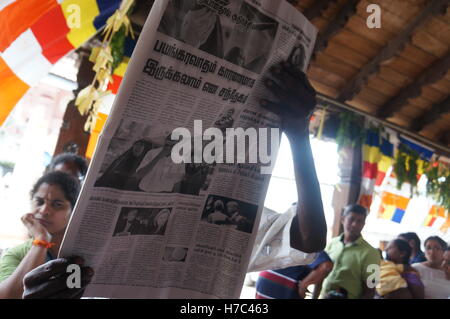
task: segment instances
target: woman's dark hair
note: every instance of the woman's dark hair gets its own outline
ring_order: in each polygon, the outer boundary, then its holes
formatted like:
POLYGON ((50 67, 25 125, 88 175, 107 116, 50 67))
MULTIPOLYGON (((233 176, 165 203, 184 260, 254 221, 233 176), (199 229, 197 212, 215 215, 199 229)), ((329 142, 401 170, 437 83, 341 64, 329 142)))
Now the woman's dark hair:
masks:
POLYGON ((397 236, 400 237, 405 238, 408 242, 411 240, 413 240, 415 242, 416 250, 417 248, 420 252, 421 250, 421 241, 417 234, 414 232, 405 232, 407 233, 402 233, 397 236))
POLYGON ((397 239, 393 240, 393 242, 394 244, 400 252, 404 252, 405 254, 402 261, 403 264, 409 264, 409 260, 412 252, 412 250, 408 242, 404 240, 400 239, 397 239))
POLYGON ((54 170, 54 168, 58 165, 62 163, 72 162, 76 164, 77 165, 82 176, 83 178, 86 174, 88 169, 88 165, 87 160, 83 157, 73 153, 63 153, 54 157, 51 162, 49 168, 50 170, 54 170))
POLYGON ((66 173, 59 171, 55 171, 46 174, 39 178, 32 188, 30 194, 32 199, 38 190, 41 185, 45 183, 51 185, 58 185, 64 193, 66 199, 71 203, 72 209, 74 208, 77 199, 79 194, 80 189, 80 185, 79 181, 72 176, 66 173))
POLYGON ((442 248, 445 251, 448 247, 447 243, 441 238, 438 236, 430 236, 425 240, 424 244, 426 247, 427 242, 431 240, 433 240, 439 243, 439 244, 442 248))

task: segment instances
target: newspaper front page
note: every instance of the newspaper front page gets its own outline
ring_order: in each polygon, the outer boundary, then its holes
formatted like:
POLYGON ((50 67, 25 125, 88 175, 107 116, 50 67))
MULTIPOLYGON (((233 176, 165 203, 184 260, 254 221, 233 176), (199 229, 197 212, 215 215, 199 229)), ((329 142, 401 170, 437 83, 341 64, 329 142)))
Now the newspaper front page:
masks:
POLYGON ((301 13, 285 1, 156 0, 140 37, 98 145, 62 245, 60 256, 79 255, 95 270, 95 276, 85 292, 85 297, 130 298, 239 298, 252 250, 270 177, 266 170, 272 165, 280 137, 272 128, 279 128, 279 117, 259 107, 260 98, 274 99, 265 89, 261 80, 270 66, 287 59, 301 69, 305 70, 314 45, 316 30, 301 13), (227 134, 233 127, 244 137, 245 145, 227 143, 236 138, 227 134), (257 131, 258 141, 245 135, 247 129, 257 131), (271 155, 272 163, 266 160, 271 155))

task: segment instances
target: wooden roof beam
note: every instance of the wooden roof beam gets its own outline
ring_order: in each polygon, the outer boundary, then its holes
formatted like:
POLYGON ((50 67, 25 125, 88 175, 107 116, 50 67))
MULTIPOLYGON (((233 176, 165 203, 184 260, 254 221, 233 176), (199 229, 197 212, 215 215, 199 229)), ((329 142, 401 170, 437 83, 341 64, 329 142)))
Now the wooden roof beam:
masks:
POLYGON ((413 123, 410 127, 411 130, 418 132, 422 130, 426 126, 430 124, 439 119, 440 116, 446 113, 450 112, 450 95, 441 102, 433 105, 429 111, 424 112, 421 116, 417 117, 413 123))
POLYGON ((307 8, 303 13, 306 18, 311 21, 312 20, 317 17, 321 16, 322 12, 328 8, 331 4, 337 1, 338 0, 316 0, 311 7, 307 8))
POLYGON ((445 14, 447 7, 450 2, 450 0, 433 0, 428 3, 426 8, 408 24, 404 30, 400 33, 372 59, 369 63, 364 66, 342 90, 337 99, 342 102, 353 99, 353 97, 359 93, 362 88, 367 82, 369 77, 373 74, 377 73, 382 62, 394 57, 410 40, 413 33, 428 20, 430 16, 441 14, 445 14))
POLYGON ((449 51, 445 57, 435 62, 428 68, 413 82, 401 90, 399 94, 391 99, 384 105, 380 107, 376 114, 379 118, 386 118, 391 116, 403 106, 410 99, 417 97, 421 95, 421 90, 423 86, 433 83, 439 80, 444 77, 447 72, 450 68, 450 53, 449 51))
POLYGON ((324 50, 327 46, 328 41, 337 33, 338 33, 340 29, 344 27, 347 21, 356 11, 359 0, 348 0, 346 4, 342 7, 334 19, 330 23, 322 34, 319 34, 318 38, 315 45, 314 52, 312 53, 316 54, 319 52, 324 50))
POLYGON ((444 131, 442 135, 440 136, 439 141, 442 144, 446 145, 450 145, 450 130, 446 130, 448 131, 444 131))

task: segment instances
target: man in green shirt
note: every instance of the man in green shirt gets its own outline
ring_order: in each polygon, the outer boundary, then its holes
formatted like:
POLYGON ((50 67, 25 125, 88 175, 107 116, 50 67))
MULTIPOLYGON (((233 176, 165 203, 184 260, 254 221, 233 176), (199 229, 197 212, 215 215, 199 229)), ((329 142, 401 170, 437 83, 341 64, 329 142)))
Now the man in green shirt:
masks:
POLYGON ((375 291, 375 286, 374 281, 381 258, 380 253, 362 238, 361 233, 366 221, 367 211, 364 207, 355 204, 347 206, 344 210, 342 223, 344 228, 344 233, 337 237, 333 238, 327 246, 325 250, 333 261, 334 265, 333 270, 325 280, 321 296, 323 298, 330 298, 369 299, 373 298, 375 291))

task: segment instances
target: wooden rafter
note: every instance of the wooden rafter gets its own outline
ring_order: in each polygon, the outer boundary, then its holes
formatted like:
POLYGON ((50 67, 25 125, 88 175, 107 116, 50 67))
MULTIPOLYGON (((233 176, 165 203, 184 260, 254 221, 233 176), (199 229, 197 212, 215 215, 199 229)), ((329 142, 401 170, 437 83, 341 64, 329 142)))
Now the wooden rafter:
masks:
POLYGON ((341 91, 341 92, 337 98, 340 101, 352 100, 354 96, 358 94, 362 88, 367 82, 369 77, 373 74, 377 73, 382 62, 387 60, 399 53, 410 40, 413 33, 428 20, 431 16, 445 13, 450 0, 432 0, 416 18, 408 24, 404 30, 400 33, 369 62, 365 65, 341 91))
POLYGON ((314 54, 324 50, 327 46, 328 41, 337 33, 338 33, 341 28, 343 28, 348 20, 356 11, 359 0, 348 0, 348 2, 343 6, 334 19, 330 23, 322 34, 319 35, 314 48, 314 54))
POLYGON ((439 140, 440 143, 446 145, 450 145, 450 130, 446 130, 448 131, 444 131, 440 137, 439 140))
POLYGON ((439 119, 439 117, 443 114, 450 112, 450 95, 441 102, 433 105, 431 109, 425 112, 418 117, 413 123, 410 127, 414 131, 420 131, 426 126, 430 124, 439 119))
POLYGON ((308 20, 312 20, 317 17, 320 16, 323 11, 329 7, 331 3, 338 1, 336 0, 316 0, 311 7, 307 8, 303 13, 308 20))
POLYGON ((433 83, 439 80, 444 77, 447 72, 450 68, 450 53, 449 51, 445 57, 435 62, 428 68, 413 82, 401 90, 399 94, 391 99, 384 105, 380 107, 376 114, 378 117, 385 118, 390 117, 393 113, 397 111, 406 103, 408 99, 412 99, 421 95, 421 91, 423 86, 433 83))

